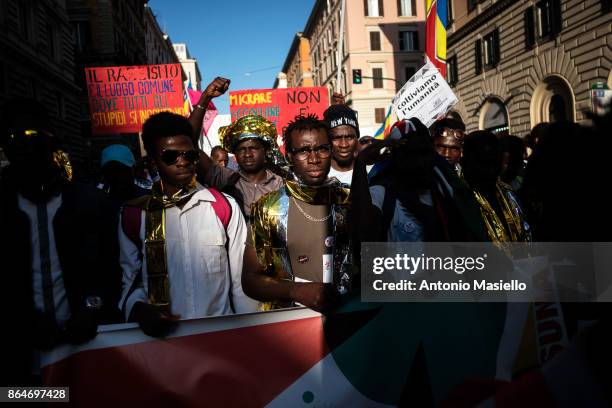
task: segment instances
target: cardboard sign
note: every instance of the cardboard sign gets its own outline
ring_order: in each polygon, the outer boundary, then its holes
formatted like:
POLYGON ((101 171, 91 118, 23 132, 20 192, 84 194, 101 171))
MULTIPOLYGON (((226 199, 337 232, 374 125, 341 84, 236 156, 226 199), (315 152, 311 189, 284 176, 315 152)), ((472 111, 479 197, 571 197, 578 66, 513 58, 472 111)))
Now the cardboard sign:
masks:
POLYGON ((427 128, 439 118, 444 116, 458 101, 455 95, 436 67, 428 60, 426 64, 404 85, 393 99, 392 104, 395 113, 399 120, 407 119, 415 117, 419 119, 427 128))
POLYGON ((278 135, 282 134, 284 127, 298 115, 316 114, 322 120, 323 113, 329 106, 328 90, 324 87, 310 87, 306 88, 290 88, 247 90, 230 92, 230 110, 232 122, 247 115, 260 115, 274 123, 277 129, 278 135))
POLYGON ((85 68, 91 120, 93 134, 138 133, 149 116, 162 111, 169 111, 182 115, 186 115, 180 64, 162 64, 159 65, 85 68))

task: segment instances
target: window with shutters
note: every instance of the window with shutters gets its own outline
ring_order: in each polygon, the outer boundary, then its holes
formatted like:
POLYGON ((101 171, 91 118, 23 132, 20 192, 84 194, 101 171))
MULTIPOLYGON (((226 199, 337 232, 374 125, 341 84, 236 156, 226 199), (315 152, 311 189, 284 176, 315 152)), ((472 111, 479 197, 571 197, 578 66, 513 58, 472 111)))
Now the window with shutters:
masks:
POLYGON ((538 39, 547 39, 560 33, 562 27, 561 12, 561 7, 560 0, 542 0, 537 2, 535 8, 535 26, 538 39))
POLYGON ((399 51, 419 51, 419 46, 418 31, 399 31, 399 51))
POLYGON ((383 5, 383 0, 364 0, 364 6, 365 16, 370 17, 380 17, 384 16, 383 5))
POLYGON ((499 61, 500 57, 499 40, 499 33, 498 29, 497 29, 483 37, 483 46, 484 64, 486 68, 491 68, 497 65, 499 61))
POLYGON ((376 31, 369 32, 370 36, 370 50, 373 51, 380 51, 381 49, 381 39, 380 32, 376 31))
POLYGON ((475 57, 475 74, 479 75, 482 71, 482 51, 481 40, 479 39, 475 41, 474 49, 475 57))
POLYGON ((416 16, 416 0, 398 0, 398 15, 401 16, 416 16))
POLYGON ((19 1, 17 4, 18 15, 19 27, 19 31, 23 39, 27 41, 30 41, 32 37, 32 19, 31 10, 28 2, 23 1, 19 1))
POLYGON ((451 56, 447 61, 447 79, 449 84, 452 85, 456 85, 458 81, 458 74, 457 57, 455 56, 451 56))
POLYGON ((378 89, 383 88, 384 84, 383 83, 383 72, 382 68, 373 68, 372 71, 373 84, 373 88, 378 89))
POLYGON ((376 123, 380 123, 384 122, 385 118, 385 109, 383 108, 375 108, 375 121, 376 123))
POLYGON ((527 49, 528 49, 534 46, 536 41, 535 34, 534 15, 532 6, 525 10, 524 17, 525 41, 525 45, 527 49))

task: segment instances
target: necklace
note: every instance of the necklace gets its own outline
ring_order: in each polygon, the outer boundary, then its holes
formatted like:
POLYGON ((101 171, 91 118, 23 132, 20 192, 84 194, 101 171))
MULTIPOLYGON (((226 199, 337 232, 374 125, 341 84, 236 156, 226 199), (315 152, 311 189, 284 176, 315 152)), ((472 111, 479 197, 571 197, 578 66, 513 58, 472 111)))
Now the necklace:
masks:
POLYGON ((326 216, 323 218, 316 218, 310 215, 303 210, 300 206, 297 201, 294 197, 291 197, 296 206, 301 213, 309 220, 315 222, 323 222, 327 220, 331 217, 331 212, 326 216))

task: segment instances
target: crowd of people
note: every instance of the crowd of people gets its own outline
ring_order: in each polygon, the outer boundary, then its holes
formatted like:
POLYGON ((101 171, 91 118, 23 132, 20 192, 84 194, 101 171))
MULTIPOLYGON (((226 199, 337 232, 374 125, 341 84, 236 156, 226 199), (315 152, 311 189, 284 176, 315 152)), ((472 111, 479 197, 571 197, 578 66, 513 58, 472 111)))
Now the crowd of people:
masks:
MULTIPOLYGON (((324 313, 334 308, 346 294, 358 289, 360 243, 365 242, 458 242, 609 241, 603 191, 610 130, 610 117, 594 118, 592 127, 569 123, 540 124, 526 140, 515 136, 500 136, 485 130, 466 133, 465 123, 453 118, 438 119, 429 129, 416 118, 396 122, 384 141, 360 135, 357 114, 338 96, 321 118, 314 115, 296 117, 283 131, 284 156, 275 142, 278 131, 270 121, 258 116, 242 117, 220 131, 221 144, 208 155, 197 148, 206 105, 229 89, 229 80, 217 77, 207 88, 189 118, 166 112, 151 116, 143 126, 142 139, 149 163, 137 163, 127 146, 111 145, 102 152, 100 184, 86 184, 73 180, 70 163, 50 128, 45 108, 33 101, 15 99, 5 106, 0 144, 11 164, 2 173, 0 188, 0 246, 5 292, 5 328, 11 331, 3 356, 6 376, 1 384, 26 384, 36 377, 36 355, 63 342, 82 343, 95 337, 98 324, 136 321, 149 336, 162 337, 171 333, 179 320, 267 310, 302 305, 324 313), (227 167, 229 152, 236 158, 237 171, 227 167)), ((606 318, 592 308, 566 314, 594 320, 606 318)))

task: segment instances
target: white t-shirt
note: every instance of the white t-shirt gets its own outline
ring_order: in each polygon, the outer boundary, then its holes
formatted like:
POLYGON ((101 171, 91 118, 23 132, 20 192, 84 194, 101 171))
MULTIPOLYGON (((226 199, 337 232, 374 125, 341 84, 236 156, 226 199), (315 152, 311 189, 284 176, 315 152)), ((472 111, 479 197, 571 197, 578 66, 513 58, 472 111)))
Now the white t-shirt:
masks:
POLYGON ((328 175, 329 178, 334 177, 338 179, 341 183, 346 185, 350 187, 352 179, 353 170, 352 169, 347 171, 341 171, 335 170, 332 166, 328 175))

